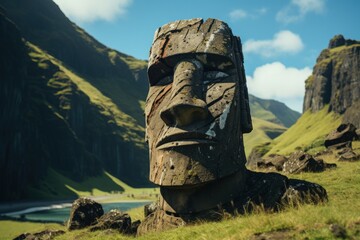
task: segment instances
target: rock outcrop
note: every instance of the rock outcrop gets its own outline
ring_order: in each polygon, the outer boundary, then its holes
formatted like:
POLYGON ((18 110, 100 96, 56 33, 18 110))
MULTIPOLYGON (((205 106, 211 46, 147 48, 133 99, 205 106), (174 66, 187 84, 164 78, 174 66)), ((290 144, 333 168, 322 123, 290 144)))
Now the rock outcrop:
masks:
POLYGON ((252 155, 251 161, 248 165, 249 168, 254 169, 259 169, 274 172, 274 171, 286 173, 316 172, 321 172, 327 170, 325 169, 336 167, 336 164, 330 164, 325 162, 321 159, 314 158, 313 156, 307 153, 301 151, 297 151, 287 156, 276 154, 271 154, 268 156, 258 156, 252 155))
MULTIPOLYGON (((69 21, 51 0, 37 0, 30 2, 17 0, 13 1, 5 0, 0 2, 0 110, 0 123, 2 127, 0 141, 0 190, 1 201, 23 199, 27 197, 26 189, 30 186, 38 188, 50 168, 70 179, 78 181, 107 172, 134 186, 148 186, 147 176, 148 164, 146 147, 144 141, 143 117, 140 102, 145 99, 145 93, 147 89, 146 76, 146 63, 106 47, 98 42, 81 29, 69 21)), ((51 194, 58 194, 52 190, 51 194)))
POLYGON ((329 105, 329 110, 344 115, 344 122, 352 122, 356 127, 360 128, 360 110, 359 112, 360 103, 360 41, 344 39, 343 35, 338 35, 331 39, 327 49, 323 50, 317 60, 316 64, 313 69, 313 73, 306 81, 306 90, 304 100, 303 110, 304 112, 310 109, 312 112, 316 112, 323 108, 325 105, 329 105))
POLYGON ((350 147, 352 146, 352 142, 353 140, 357 140, 359 137, 356 132, 356 127, 352 124, 341 124, 338 128, 330 132, 329 134, 326 138, 324 144, 326 148, 332 148, 339 149, 345 147, 350 147))
POLYGON ((283 167, 283 171, 287 173, 292 173, 311 172, 321 172, 328 168, 331 168, 336 167, 336 164, 329 164, 320 159, 315 159, 312 155, 299 151, 300 152, 295 152, 290 155, 288 159, 284 164, 283 167))
POLYGON ((83 228, 96 224, 98 219, 103 216, 104 212, 104 211, 101 205, 93 200, 92 200, 88 198, 79 198, 73 202, 71 210, 69 219, 67 222, 67 226, 68 230, 82 229, 83 228))

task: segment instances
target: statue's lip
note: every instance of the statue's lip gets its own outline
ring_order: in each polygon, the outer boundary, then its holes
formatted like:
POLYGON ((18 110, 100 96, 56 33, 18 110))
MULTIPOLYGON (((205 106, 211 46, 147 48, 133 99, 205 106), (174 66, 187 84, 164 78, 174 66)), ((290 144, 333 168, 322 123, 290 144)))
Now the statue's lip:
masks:
POLYGON ((204 133, 196 132, 183 132, 165 136, 164 138, 160 139, 156 145, 157 150, 158 149, 162 149, 176 147, 192 145, 203 144, 212 144, 216 143, 216 138, 213 137, 204 133))

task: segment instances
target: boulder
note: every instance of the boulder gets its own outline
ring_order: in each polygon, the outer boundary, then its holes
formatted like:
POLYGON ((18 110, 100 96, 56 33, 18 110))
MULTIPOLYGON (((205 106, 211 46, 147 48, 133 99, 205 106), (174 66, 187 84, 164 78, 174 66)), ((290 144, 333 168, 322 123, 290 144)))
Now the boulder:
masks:
POLYGON ((146 217, 157 210, 159 206, 158 207, 158 202, 154 202, 149 204, 148 204, 144 206, 144 217, 146 217))
POLYGON ((97 219, 99 219, 104 213, 102 206, 98 203, 91 199, 84 197, 85 198, 80 198, 78 199, 73 202, 69 220, 68 219, 67 226, 68 230, 80 229, 93 225, 97 223, 97 219))
POLYGON ((270 171, 276 170, 277 171, 282 171, 284 163, 288 161, 288 158, 282 155, 276 154, 270 154, 269 156, 265 157, 262 161, 258 161, 257 163, 257 167, 261 169, 266 169, 270 171))
POLYGON ((117 230, 122 233, 131 233, 131 219, 129 215, 118 210, 114 209, 110 211, 101 216, 97 221, 96 225, 92 226, 89 230, 92 231, 103 230, 112 229, 117 230))
POLYGON ((348 147, 349 148, 345 148, 338 152, 337 153, 339 162, 340 161, 356 161, 360 160, 360 155, 356 154, 352 149, 348 147))
POLYGON ((258 163, 263 161, 262 157, 270 150, 270 142, 266 142, 253 148, 248 158, 247 157, 246 167, 249 169, 255 169, 258 167, 258 163))
POLYGON ((282 203, 285 205, 297 205, 303 203, 318 203, 327 201, 328 199, 326 190, 321 186, 315 183, 308 182, 303 180, 293 179, 289 179, 288 182, 288 186, 286 190, 286 191, 282 197, 282 203))
POLYGON ((312 155, 305 153, 301 151, 297 151, 299 152, 295 152, 290 155, 288 161, 284 163, 283 167, 283 171, 287 173, 291 173, 310 172, 321 172, 328 168, 336 167, 336 164, 330 164, 326 163, 322 160, 318 160, 314 159, 312 155))
POLYGON ((14 238, 13 240, 45 240, 52 239, 57 236, 59 236, 65 234, 65 231, 61 230, 45 230, 40 232, 34 233, 24 233, 14 238))
POLYGON ((324 143, 326 148, 333 148, 338 149, 346 147, 351 147, 352 143, 353 140, 358 139, 358 136, 356 132, 356 128, 353 124, 349 123, 347 124, 341 124, 337 129, 330 132, 328 136, 326 138, 324 143))

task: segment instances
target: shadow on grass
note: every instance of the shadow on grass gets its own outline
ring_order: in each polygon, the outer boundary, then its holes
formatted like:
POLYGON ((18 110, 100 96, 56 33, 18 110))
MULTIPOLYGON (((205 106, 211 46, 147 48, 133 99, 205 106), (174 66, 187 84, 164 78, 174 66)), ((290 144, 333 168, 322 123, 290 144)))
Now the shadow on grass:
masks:
POLYGON ((70 198, 76 198, 80 195, 88 195, 90 196, 99 195, 99 192, 110 193, 120 193, 124 191, 124 188, 114 181, 104 171, 100 176, 94 177, 90 177, 81 182, 77 182, 65 176, 50 168, 45 179, 36 185, 29 188, 27 195, 29 199, 43 199, 50 200, 70 198))

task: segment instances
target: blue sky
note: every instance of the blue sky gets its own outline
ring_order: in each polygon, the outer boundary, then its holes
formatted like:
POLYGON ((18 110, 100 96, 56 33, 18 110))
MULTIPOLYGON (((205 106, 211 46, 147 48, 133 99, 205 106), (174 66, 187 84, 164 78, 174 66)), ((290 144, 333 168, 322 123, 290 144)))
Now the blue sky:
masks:
POLYGON ((245 69, 247 77, 249 92, 259 97, 267 99, 275 99, 283 102, 291 108, 301 112, 304 93, 304 81, 311 73, 317 57, 322 49, 326 48, 330 39, 337 34, 343 34, 345 38, 360 40, 360 0, 219 0, 184 0, 180 1, 156 0, 54 0, 69 18, 106 46, 140 59, 147 59, 155 30, 159 27, 169 22, 181 19, 200 18, 216 18, 227 22, 234 34, 240 36, 242 40, 245 60, 245 69))

